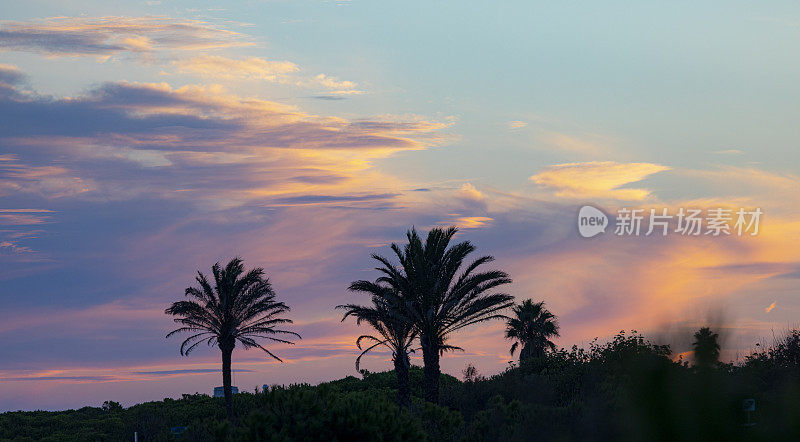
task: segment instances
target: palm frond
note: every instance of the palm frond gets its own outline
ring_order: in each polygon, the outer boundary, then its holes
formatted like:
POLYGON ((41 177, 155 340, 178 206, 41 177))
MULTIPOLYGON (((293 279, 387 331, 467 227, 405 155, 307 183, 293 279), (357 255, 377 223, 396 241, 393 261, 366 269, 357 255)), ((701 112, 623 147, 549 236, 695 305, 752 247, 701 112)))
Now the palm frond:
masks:
POLYGON ((224 345, 233 348, 238 341, 244 348, 258 347, 277 360, 281 360, 255 340, 264 339, 274 342, 293 344, 290 340, 276 337, 276 335, 290 335, 300 339, 300 335, 294 332, 275 328, 275 326, 293 323, 290 319, 280 316, 290 310, 286 303, 275 301, 275 293, 262 268, 255 268, 245 272, 241 258, 234 258, 223 267, 220 263, 215 263, 211 268, 212 282, 203 272, 198 272, 196 278, 197 286, 186 287, 185 294, 190 299, 175 302, 165 310, 180 327, 170 332, 167 337, 181 333, 190 332, 195 333, 183 341, 180 349, 181 355, 187 355, 201 343, 205 342, 209 345, 224 345))

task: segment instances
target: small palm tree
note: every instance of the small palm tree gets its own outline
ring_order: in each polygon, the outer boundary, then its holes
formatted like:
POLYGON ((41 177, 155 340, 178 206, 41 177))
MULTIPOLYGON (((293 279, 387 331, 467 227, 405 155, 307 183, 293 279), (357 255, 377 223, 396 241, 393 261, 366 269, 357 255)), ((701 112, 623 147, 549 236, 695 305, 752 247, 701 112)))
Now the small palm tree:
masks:
POLYGON ((393 243, 391 247, 399 262, 399 267, 380 255, 371 255, 382 264, 376 269, 385 274, 376 281, 401 295, 405 305, 397 312, 399 320, 412 324, 418 333, 423 354, 424 370, 425 400, 437 404, 439 398, 440 356, 445 351, 459 348, 445 343, 452 333, 472 324, 505 317, 499 312, 513 304, 513 297, 505 293, 488 293, 500 285, 512 282, 505 272, 497 270, 480 272, 476 270, 481 266, 494 260, 492 256, 483 256, 470 263, 462 270, 465 258, 476 249, 470 242, 466 241, 449 246, 457 230, 454 226, 446 229, 434 228, 429 232, 424 243, 414 228, 407 232, 408 243, 402 247, 393 243))
POLYGON ((397 310, 403 307, 403 301, 397 293, 386 287, 366 281, 355 281, 348 290, 367 293, 372 295, 372 306, 363 306, 354 304, 340 305, 336 307, 345 311, 342 321, 351 316, 355 317, 357 325, 363 322, 368 324, 376 331, 377 335, 362 335, 357 338, 356 345, 362 352, 357 358, 355 364, 356 370, 360 370, 360 362, 362 357, 371 350, 382 345, 391 350, 398 386, 398 403, 402 406, 410 407, 410 363, 408 354, 416 337, 416 332, 411 323, 401 320, 397 310), (362 347, 362 342, 367 340, 368 344, 362 347))
POLYGON ((550 339, 559 336, 559 327, 556 316, 544 307, 544 302, 534 303, 530 298, 512 308, 513 316, 507 320, 506 338, 515 340, 509 352, 513 355, 521 343, 523 348, 519 351, 520 364, 529 359, 542 357, 547 349, 555 350, 555 345, 550 339))
POLYGON ((213 286, 204 274, 198 271, 197 282, 199 287, 186 287, 185 296, 195 299, 175 302, 165 310, 166 314, 175 316, 174 321, 182 326, 166 335, 169 337, 177 333, 188 332, 193 334, 185 339, 180 348, 181 355, 187 355, 200 344, 204 342, 211 346, 217 346, 222 354, 222 367, 224 392, 228 419, 234 419, 231 386, 231 365, 232 353, 238 341, 244 349, 259 348, 278 361, 283 361, 255 340, 261 338, 276 342, 291 344, 293 342, 275 337, 275 335, 291 335, 301 338, 297 333, 274 328, 280 324, 293 323, 290 319, 279 317, 291 309, 282 302, 275 301, 275 293, 262 268, 256 268, 245 273, 241 258, 234 258, 223 269, 218 262, 212 268, 213 286))
POLYGON ((721 347, 718 342, 719 335, 711 331, 709 327, 703 327, 694 334, 695 341, 693 344, 695 365, 700 368, 710 368, 717 364, 719 360, 721 347))

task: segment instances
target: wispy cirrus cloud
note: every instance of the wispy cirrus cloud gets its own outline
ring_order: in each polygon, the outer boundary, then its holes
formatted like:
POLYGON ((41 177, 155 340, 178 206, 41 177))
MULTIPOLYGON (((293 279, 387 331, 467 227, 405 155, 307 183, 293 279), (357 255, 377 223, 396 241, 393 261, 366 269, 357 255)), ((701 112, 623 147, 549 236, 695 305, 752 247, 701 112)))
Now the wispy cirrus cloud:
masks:
MULTIPOLYGON (((21 375, 9 374, 4 375, 0 371, 0 381, 9 382, 44 382, 48 381, 78 383, 117 382, 143 381, 162 378, 171 378, 180 376, 195 375, 216 374, 222 371, 218 368, 197 368, 150 370, 144 368, 131 371, 126 371, 103 369, 91 369, 71 368, 52 370, 35 371, 31 373, 21 375)), ((237 368, 234 373, 241 375, 243 373, 254 373, 253 369, 237 368)))
POLYGON ((549 148, 563 152, 593 155, 597 155, 602 153, 607 150, 603 145, 609 141, 603 139, 598 139, 599 137, 595 135, 586 135, 580 136, 559 132, 544 130, 539 130, 538 142, 549 148))
POLYGON ((103 59, 124 54, 140 57, 150 56, 159 51, 191 51, 220 49, 253 44, 242 34, 215 26, 203 21, 162 17, 55 17, 40 20, 0 22, 0 49, 41 53, 50 56, 89 56, 103 59))
MULTIPOLYGON (((233 57, 210 53, 218 50, 255 45, 247 36, 212 23, 198 20, 182 20, 163 17, 56 17, 42 20, 0 22, 0 50, 40 53, 52 57, 69 57, 90 56, 102 61, 115 57, 126 57, 149 63, 161 63, 170 67, 161 74, 187 74, 200 77, 226 80, 247 79, 269 81, 319 91, 332 97, 363 94, 355 81, 341 80, 328 74, 299 75, 300 67, 290 61, 273 61, 258 57, 233 57)), ((0 65, 0 86, 7 75, 15 74, 0 65)))
POLYGON ((310 87, 321 87, 327 90, 329 94, 338 95, 359 95, 365 92, 357 89, 358 84, 352 81, 343 80, 323 74, 319 74, 309 79, 301 80, 297 83, 301 85, 306 85, 310 87))
POLYGON ((306 195, 293 197, 279 198, 272 200, 272 204, 283 205, 293 205, 324 204, 329 203, 334 204, 367 202, 372 202, 378 200, 390 200, 400 195, 393 193, 383 193, 381 194, 340 195, 336 196, 332 195, 306 195))
POLYGON ((288 61, 271 61, 256 57, 236 59, 221 56, 207 55, 200 55, 190 58, 174 61, 173 65, 178 73, 186 73, 213 78, 247 78, 271 81, 276 81, 300 70, 296 64, 288 61))
POLYGON ((82 376, 78 375, 32 375, 30 376, 9 376, 0 378, 0 380, 8 382, 31 381, 60 381, 58 382, 66 381, 84 383, 106 382, 118 380, 118 377, 111 375, 86 375, 82 376))
MULTIPOLYGON (((31 247, 23 244, 27 241, 38 237, 45 231, 39 230, 41 226, 52 222, 53 211, 45 209, 12 209, 0 209, 0 260, 12 258, 26 262, 36 261, 36 251, 31 247), (31 230, 33 226, 37 226, 36 230, 31 230)), ((4 276, 4 272, 0 271, 0 276, 4 276)))
POLYGON ((724 150, 720 150, 714 151, 715 154, 726 155, 742 155, 744 152, 742 150, 736 149, 722 149, 724 150))
POLYGON ((16 66, 8 64, 4 64, 0 63, 0 89, 12 89, 16 85, 23 82, 25 78, 25 74, 16 66))
POLYGON ((697 183, 697 187, 704 190, 709 196, 713 195, 718 199, 737 199, 750 205, 769 204, 784 213, 794 213, 798 212, 797 204, 800 200, 800 176, 794 173, 770 171, 754 167, 745 167, 721 165, 707 169, 677 169, 674 173, 685 179, 697 183))
POLYGON ((458 217, 447 222, 447 224, 451 224, 463 229, 470 229, 484 227, 494 220, 490 217, 480 216, 473 216, 471 217, 458 217))
POLYGON ((9 194, 27 192, 53 197, 83 195, 89 198, 123 199, 146 193, 167 198, 212 198, 231 206, 246 201, 275 199, 280 205, 289 201, 280 199, 316 194, 338 198, 375 181, 382 181, 381 187, 391 194, 391 179, 382 179, 370 169, 372 160, 405 150, 424 149, 445 140, 439 132, 450 124, 417 117, 381 116, 377 118, 352 120, 309 114, 295 107, 253 98, 242 98, 215 86, 188 86, 173 88, 166 84, 116 82, 104 84, 82 96, 67 99, 21 93, 17 90, 0 99, 0 111, 10 116, 0 121, 0 143, 8 153, 0 165, 6 172, 0 180, 0 191, 9 194), (47 160, 57 154, 63 158, 56 167, 47 160), (43 117, 52 123, 45 126, 38 123, 43 117))
POLYGON ((50 218, 49 214, 53 211, 45 210, 17 209, 0 209, 0 225, 36 225, 48 223, 50 218))
MULTIPOLYGON (((165 83, 109 82, 70 98, 52 97, 21 88, 26 76, 13 65, 0 68, 5 87, 0 94, 0 134, 0 194, 8 209, 36 203, 35 207, 49 207, 55 203, 68 208, 75 204, 101 204, 133 200, 152 208, 160 200, 179 201, 192 207, 185 217, 227 223, 250 219, 263 219, 268 208, 315 207, 384 210, 399 207, 405 183, 372 167, 374 161, 405 150, 424 150, 449 140, 444 131, 451 123, 412 115, 351 119, 314 115, 294 106, 233 94, 221 87, 193 85, 175 88, 165 83)), ((20 264, 16 268, 6 267, 0 277, 7 278, 35 270, 30 261, 44 262, 52 257, 49 249, 40 247, 42 234, 19 236, 36 224, 49 231, 56 230, 68 210, 57 213, 0 212, 0 224, 7 227, 0 235, 2 259, 20 264)))
POLYGON ((650 190, 638 188, 622 188, 622 186, 640 181, 653 174, 671 169, 666 166, 649 163, 619 163, 611 161, 597 162, 571 163, 550 166, 530 177, 531 181, 555 192, 556 196, 571 198, 596 198, 626 200, 642 200, 650 196, 650 190))
MULTIPOLYGON (((86 181, 76 176, 67 168, 60 166, 49 166, 45 165, 37 166, 28 165, 15 158, 0 162, 0 196, 22 193, 32 193, 56 197, 73 196, 90 191, 93 187, 92 181, 86 181)), ((26 214, 22 215, 16 214, 16 218, 33 216, 26 214)))
MULTIPOLYGON (((320 91, 331 97, 362 94, 365 92, 358 89, 358 83, 351 81, 343 80, 323 74, 312 76, 302 75, 300 67, 289 61, 271 61, 258 57, 232 58, 215 55, 199 55, 192 57, 173 61, 172 65, 176 73, 189 74, 205 78, 259 80, 272 82, 320 91)), ((161 72, 166 75, 170 72, 161 72)))
MULTIPOLYGON (((219 373, 221 370, 217 368, 202 368, 200 369, 181 369, 163 370, 141 371, 133 371, 132 374, 151 375, 170 375, 193 374, 215 373, 219 373)), ((253 372, 253 370, 245 369, 237 369, 237 372, 242 373, 246 373, 253 372)))

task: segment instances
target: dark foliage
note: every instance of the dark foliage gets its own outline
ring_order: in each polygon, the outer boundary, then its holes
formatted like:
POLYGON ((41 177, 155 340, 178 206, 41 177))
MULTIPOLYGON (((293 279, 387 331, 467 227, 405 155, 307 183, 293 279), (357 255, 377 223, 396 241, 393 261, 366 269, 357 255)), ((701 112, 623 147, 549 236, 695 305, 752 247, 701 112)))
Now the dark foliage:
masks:
POLYGON ((800 332, 795 330, 766 349, 755 352, 739 365, 719 364, 700 371, 682 361, 672 361, 669 347, 654 344, 635 332, 619 334, 607 343, 593 342, 586 348, 562 349, 508 368, 502 373, 487 378, 475 377, 466 383, 444 374, 440 379, 442 406, 424 402, 424 377, 422 368, 410 368, 411 407, 402 409, 395 402, 397 378, 394 372, 372 373, 363 370, 363 379, 348 377, 316 386, 303 385, 273 389, 266 393, 233 395, 242 420, 232 425, 225 418, 224 400, 201 395, 186 395, 181 399, 147 403, 125 409, 110 401, 101 407, 59 412, 16 412, 0 414, 0 440, 78 440, 107 441, 130 440, 136 430, 141 441, 330 440, 432 440, 436 441, 607 440, 699 441, 734 440, 778 441, 800 439, 800 332), (756 399, 756 410, 749 416, 754 426, 745 426, 748 417, 742 407, 743 399, 756 399), (179 440, 169 428, 187 426, 179 440))

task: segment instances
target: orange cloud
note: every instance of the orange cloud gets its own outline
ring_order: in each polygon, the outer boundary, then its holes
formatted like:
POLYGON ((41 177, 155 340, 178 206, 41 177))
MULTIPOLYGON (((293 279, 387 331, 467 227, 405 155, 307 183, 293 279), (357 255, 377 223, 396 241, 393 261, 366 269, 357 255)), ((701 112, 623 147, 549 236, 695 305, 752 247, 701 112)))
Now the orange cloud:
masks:
POLYGON ((275 81, 284 76, 299 71, 299 67, 290 61, 270 61, 257 57, 252 57, 241 59, 234 59, 221 56, 202 55, 173 62, 178 72, 194 74, 208 77, 225 78, 246 78, 275 81))
POLYGON ((363 94, 363 91, 357 90, 357 83, 350 81, 345 81, 322 74, 318 74, 309 81, 302 81, 298 84, 306 84, 323 86, 323 88, 331 90, 330 94, 345 95, 352 95, 363 94))
POLYGON ((461 228, 467 229, 484 227, 494 219, 490 217, 478 216, 474 216, 472 217, 459 217, 448 223, 449 224, 453 224, 461 228))
POLYGON ((627 184, 640 181, 650 175, 670 169, 669 167, 648 163, 619 163, 610 161, 600 162, 570 163, 551 166, 535 175, 531 176, 530 180, 546 188, 553 190, 557 196, 571 198, 596 198, 626 200, 642 200, 650 196, 650 191, 646 189, 619 188, 627 184))
POLYGON ((769 171, 752 167, 720 166, 715 168, 706 170, 690 169, 677 169, 673 173, 687 181, 691 181, 697 189, 707 189, 714 194, 705 199, 710 202, 722 201, 731 204, 753 207, 771 207, 770 214, 775 215, 791 216, 800 213, 800 176, 790 173, 769 171))
POLYGON ((0 196, 24 193, 32 193, 54 197, 75 196, 90 191, 94 186, 91 180, 84 180, 74 175, 69 169, 59 166, 33 166, 22 163, 14 156, 5 161, 0 162, 0 169, 3 173, 0 179, 0 196))
POLYGON ((304 78, 296 75, 301 69, 295 64, 288 61, 270 61, 257 57, 236 59, 220 56, 201 55, 172 62, 178 73, 183 73, 197 75, 204 77, 231 79, 255 79, 313 89, 323 89, 326 94, 341 95, 351 95, 365 93, 357 89, 358 85, 352 81, 345 81, 323 74, 304 78))
POLYGON ((460 189, 459 194, 465 198, 470 199, 477 200, 481 200, 485 199, 485 195, 480 191, 476 187, 470 183, 464 183, 460 189))
POLYGON ((587 154, 597 154, 602 151, 601 147, 595 142, 562 133, 547 131, 540 137, 541 141, 550 145, 561 151, 573 152, 587 154))
POLYGON ((24 21, 6 21, 1 24, 3 32, 0 36, 0 47, 9 50, 44 53, 50 56, 90 56, 105 60, 112 56, 124 53, 146 56, 157 51, 209 50, 249 45, 244 36, 236 32, 220 28, 199 20, 175 19, 160 17, 57 17, 40 20, 24 21))
POLYGON ((168 84, 128 83, 108 83, 86 96, 69 99, 35 99, 20 95, 0 101, 0 106, 15 114, 28 107, 46 108, 55 114, 64 113, 63 126, 51 125, 45 134, 28 122, 19 121, 19 131, 0 136, 13 154, 0 163, 7 172, 0 182, 0 191, 6 194, 34 192, 50 197, 81 196, 88 198, 124 199, 146 192, 166 198, 202 198, 219 207, 232 207, 248 201, 295 198, 317 195, 320 201, 356 200, 365 195, 360 188, 382 189, 367 195, 398 193, 399 181, 372 169, 372 161, 405 150, 420 150, 437 144, 443 139, 436 133, 451 123, 431 121, 417 116, 382 116, 372 119, 351 120, 308 114, 295 107, 259 99, 236 96, 217 86, 187 86, 172 89, 168 84), (65 156, 59 167, 27 163, 25 154, 36 151, 65 156), (156 181, 124 181, 124 174, 137 175, 142 168, 160 172, 156 181), (115 175, 102 174, 102 168, 78 165, 109 162, 123 166, 115 175), (213 168, 214 177, 189 171, 213 168), (82 121, 80 125, 67 123, 76 117, 82 121))

